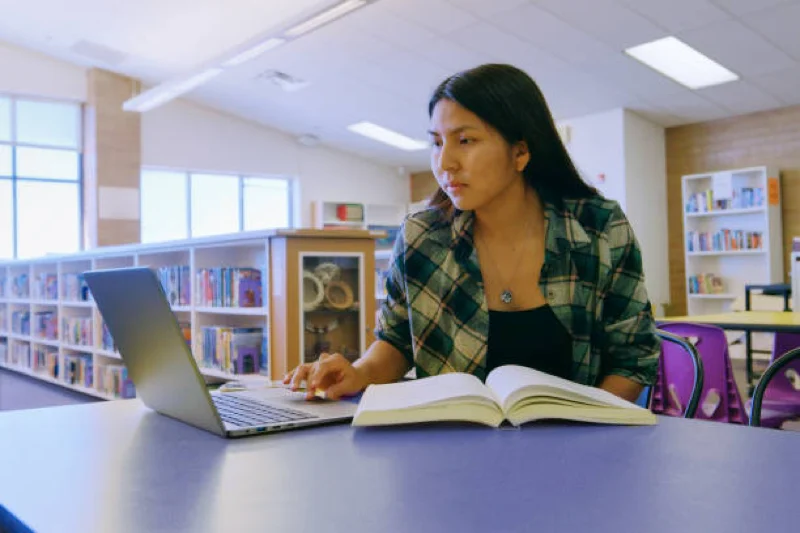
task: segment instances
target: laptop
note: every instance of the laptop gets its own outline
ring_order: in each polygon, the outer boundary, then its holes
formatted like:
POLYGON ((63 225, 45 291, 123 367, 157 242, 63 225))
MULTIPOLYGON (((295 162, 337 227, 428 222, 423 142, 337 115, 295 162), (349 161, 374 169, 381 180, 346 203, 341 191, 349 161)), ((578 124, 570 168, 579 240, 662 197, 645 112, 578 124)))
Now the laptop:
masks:
POLYGON ((292 391, 285 387, 273 387, 233 392, 210 392, 173 313, 161 284, 154 272, 146 267, 132 267, 84 272, 85 280, 117 346, 139 396, 145 405, 157 412, 223 437, 239 437, 351 420, 358 405, 351 401, 306 401, 304 393, 292 391))

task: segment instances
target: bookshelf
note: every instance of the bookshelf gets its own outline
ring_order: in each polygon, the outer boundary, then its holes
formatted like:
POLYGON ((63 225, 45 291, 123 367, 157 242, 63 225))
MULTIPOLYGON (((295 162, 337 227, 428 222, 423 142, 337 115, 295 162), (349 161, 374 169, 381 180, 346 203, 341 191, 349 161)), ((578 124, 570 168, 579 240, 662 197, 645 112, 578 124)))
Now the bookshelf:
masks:
MULTIPOLYGON (((275 332, 272 327, 287 327, 282 308, 303 299, 298 279, 303 274, 288 267, 296 264, 299 251, 326 257, 349 253, 353 258, 352 292, 357 295, 374 293, 373 278, 364 274, 373 271, 375 241, 383 233, 363 231, 278 230, 250 232, 172 242, 102 248, 77 254, 0 262, 0 367, 102 399, 126 398, 135 394, 121 358, 80 275, 87 270, 139 266, 152 267, 160 276, 165 292, 203 374, 209 381, 232 380, 246 374, 251 381, 278 379, 284 369, 298 362, 288 355, 285 344, 302 345, 303 332, 294 320, 288 326, 299 330, 275 332), (235 328, 254 344, 258 340, 258 353, 248 352, 246 365, 241 352, 230 348, 224 357, 204 351, 212 342, 219 346, 211 331, 228 343, 230 328, 235 328), (209 279, 216 279, 221 283, 209 284, 209 279), (274 285, 281 294, 272 294, 274 285), (257 365, 257 372, 247 371, 257 365)), ((358 337, 346 340, 359 354, 371 340, 375 300, 368 298, 353 303, 359 309, 350 331, 358 337)))
POLYGON ((689 315, 731 311, 744 297, 744 284, 749 283, 782 283, 784 274, 782 244, 781 201, 779 173, 776 168, 762 166, 683 176, 682 185, 687 311, 689 315))

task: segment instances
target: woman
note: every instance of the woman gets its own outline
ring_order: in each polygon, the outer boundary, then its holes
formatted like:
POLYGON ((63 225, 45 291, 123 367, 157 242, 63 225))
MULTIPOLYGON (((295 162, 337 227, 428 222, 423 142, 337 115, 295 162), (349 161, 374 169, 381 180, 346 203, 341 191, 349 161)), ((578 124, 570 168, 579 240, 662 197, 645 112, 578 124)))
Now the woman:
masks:
POLYGON ((352 365, 339 354, 324 354, 318 362, 301 365, 283 379, 295 389, 306 379, 308 398, 321 389, 332 399, 362 391, 367 385, 397 381, 414 365, 418 378, 445 372, 469 372, 484 380, 490 370, 504 364, 525 365, 584 384, 598 386, 632 402, 654 380, 660 348, 645 287, 639 245, 621 208, 582 181, 562 143, 544 98, 534 80, 512 65, 483 65, 448 78, 435 91, 429 103, 432 170, 440 187, 428 209, 407 217, 394 248, 394 259, 387 281, 388 296, 380 311, 375 343, 352 365))

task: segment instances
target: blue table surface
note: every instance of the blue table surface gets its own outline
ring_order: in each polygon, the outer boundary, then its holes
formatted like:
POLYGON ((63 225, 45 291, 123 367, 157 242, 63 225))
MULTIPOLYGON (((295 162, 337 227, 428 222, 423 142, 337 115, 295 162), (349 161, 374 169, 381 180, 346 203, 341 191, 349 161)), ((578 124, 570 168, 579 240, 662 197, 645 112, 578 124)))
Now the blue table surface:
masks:
POLYGON ((539 531, 544 532, 668 532, 799 531, 794 514, 800 468, 800 434, 708 422, 660 417, 654 427, 622 427, 540 422, 517 430, 498 430, 476 426, 450 425, 355 429, 343 424, 228 441, 149 411, 138 400, 0 413, 0 502, 36 532, 220 531, 471 532, 539 531))

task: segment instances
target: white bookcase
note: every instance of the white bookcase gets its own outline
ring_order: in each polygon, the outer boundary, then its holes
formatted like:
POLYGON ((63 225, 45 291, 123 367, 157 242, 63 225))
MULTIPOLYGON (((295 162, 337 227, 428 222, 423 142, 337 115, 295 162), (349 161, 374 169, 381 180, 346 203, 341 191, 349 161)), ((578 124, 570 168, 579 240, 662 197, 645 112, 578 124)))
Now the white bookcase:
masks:
POLYGON ((687 309, 689 315, 732 311, 744 298, 744 284, 782 283, 784 278, 780 185, 778 169, 764 166, 684 176, 682 182, 683 216, 687 309))
MULTIPOLYGON (((119 353, 103 345, 103 321, 87 289, 83 300, 80 294, 67 294, 68 279, 87 270, 133 266, 164 267, 184 266, 189 267, 190 305, 172 305, 177 318, 191 328, 192 349, 195 355, 201 354, 202 327, 214 325, 223 325, 264 328, 265 335, 269 336, 269 324, 266 307, 209 307, 194 305, 196 276, 200 269, 224 267, 253 267, 262 271, 262 302, 267 302, 269 278, 266 274, 270 232, 255 232, 158 244, 107 248, 78 254, 0 263, 0 367, 20 373, 103 399, 115 399, 118 395, 99 389, 99 375, 107 366, 123 366, 119 353), (48 348, 57 354, 58 372, 56 376, 49 375, 46 366, 35 370, 26 363, 12 362, 14 351, 34 350, 48 348), (92 376, 89 385, 67 383, 64 379, 65 358, 74 354, 83 354, 92 361, 92 376), (86 343, 76 343, 66 337, 65 321, 86 318, 91 324, 91 336, 86 343), (48 339, 37 333, 33 317, 39 311, 54 311, 58 334, 55 339, 48 339), (58 294, 36 295, 37 276, 54 276, 58 294), (31 326, 24 332, 12 327, 13 312, 29 312, 31 326), (27 292, 12 290, 16 286, 27 287, 27 292)), ((239 377, 216 369, 200 367, 205 376, 227 379, 239 377)))
MULTIPOLYGON (((297 269, 299 251, 327 258, 359 252, 361 259, 340 281, 354 296, 359 320, 339 320, 340 326, 331 337, 338 347, 345 344, 358 354, 371 342, 375 299, 358 296, 375 293, 374 282, 364 273, 373 271, 375 242, 384 233, 360 231, 320 231, 300 229, 248 232, 164 243, 102 248, 82 253, 36 259, 0 262, 0 367, 104 399, 113 399, 120 396, 102 386, 109 367, 123 373, 123 361, 104 332, 102 318, 87 289, 79 290, 77 275, 88 270, 140 266, 156 269, 182 267, 185 274, 177 291, 170 288, 166 291, 177 319, 191 336, 191 347, 202 374, 211 380, 232 380, 246 378, 249 382, 276 379, 288 368, 298 364, 296 346, 302 346, 304 332, 297 320, 287 320, 288 314, 302 316, 293 308, 303 301, 301 270, 297 269), (212 367, 204 363, 203 342, 205 327, 259 328, 263 330, 262 358, 258 373, 235 374, 227 371, 223 364, 212 367), (229 304, 237 303, 232 289, 211 291, 204 270, 227 268, 254 269, 260 273, 261 287, 260 299, 252 290, 252 281, 229 282, 240 289, 237 297, 248 298, 250 307, 221 306, 226 295, 230 293, 229 304), (76 357, 91 362, 92 375, 76 385, 65 380, 66 361, 76 357), (37 351, 42 353, 41 364, 35 364, 37 351), (41 321, 36 313, 44 313, 48 320, 41 321), (40 322, 50 325, 49 329, 37 327, 40 322), (20 318, 27 314, 25 328, 20 318), (45 290, 39 290, 40 279, 45 290)), ((317 311, 335 315, 326 300, 317 311)), ((178 274, 166 281, 172 288, 178 274)), ((216 269, 217 280, 225 272, 216 269)), ((257 272, 245 271, 251 279, 257 272)))

